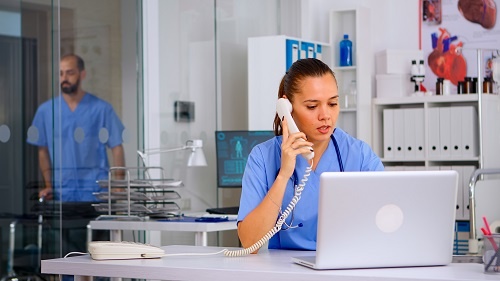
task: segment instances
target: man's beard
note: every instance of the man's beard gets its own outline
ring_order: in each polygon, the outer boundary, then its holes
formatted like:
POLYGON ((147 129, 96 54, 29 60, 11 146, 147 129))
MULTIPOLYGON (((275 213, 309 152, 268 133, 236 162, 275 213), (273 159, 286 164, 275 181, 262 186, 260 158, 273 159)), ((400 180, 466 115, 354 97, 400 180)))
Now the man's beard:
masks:
POLYGON ((61 84, 61 91, 66 94, 76 94, 78 89, 79 83, 80 85, 80 80, 78 80, 75 84, 71 84, 67 81, 63 81, 61 84))

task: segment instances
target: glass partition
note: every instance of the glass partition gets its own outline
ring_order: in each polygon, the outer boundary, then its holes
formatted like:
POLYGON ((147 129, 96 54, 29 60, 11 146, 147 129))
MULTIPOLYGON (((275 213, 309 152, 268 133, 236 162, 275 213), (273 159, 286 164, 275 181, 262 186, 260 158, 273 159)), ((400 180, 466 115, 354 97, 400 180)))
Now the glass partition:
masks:
MULTIPOLYGON (((142 89, 142 3, 138 0, 81 1, 75 0, 5 0, 0 3, 0 115, 0 184, 1 256, 0 269, 2 277, 37 276, 40 259, 59 257, 73 251, 86 252, 87 224, 100 214, 93 205, 98 199, 93 193, 104 191, 95 181, 107 179, 109 166, 138 166, 136 152, 142 139, 142 89)), ((108 232, 92 231, 93 240, 109 239, 108 232)))
MULTIPOLYGON (((159 165, 163 167, 167 176, 184 182, 184 187, 178 191, 181 193, 180 208, 185 212, 203 212, 208 208, 219 207, 217 183, 216 179, 215 130, 247 130, 247 38, 254 36, 276 35, 279 31, 280 9, 278 1, 232 0, 213 1, 199 0, 163 0, 157 2, 144 2, 148 7, 145 18, 148 28, 158 28, 152 34, 158 34, 158 39, 149 38, 145 42, 145 64, 148 71, 147 85, 149 89, 145 94, 145 149, 169 148, 181 146, 189 139, 202 139, 208 166, 204 167, 186 167, 187 154, 182 152, 150 155, 148 165, 159 165), (179 111, 178 104, 186 104, 189 110, 179 111), (191 118, 175 118, 184 113, 191 118)), ((184 234, 169 233, 162 237, 162 245, 192 243, 194 234, 184 234)), ((238 246, 235 230, 230 240, 235 241, 224 245, 238 246)), ((209 234, 209 245, 217 245, 215 234, 209 234)), ((232 201, 239 201, 239 195, 230 194, 232 201)))

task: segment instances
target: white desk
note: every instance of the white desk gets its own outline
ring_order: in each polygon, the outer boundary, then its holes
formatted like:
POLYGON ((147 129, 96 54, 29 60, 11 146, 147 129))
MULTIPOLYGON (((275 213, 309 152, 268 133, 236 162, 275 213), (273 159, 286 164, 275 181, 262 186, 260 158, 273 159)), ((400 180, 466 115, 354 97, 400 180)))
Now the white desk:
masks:
MULTIPOLYGON (((79 276, 96 276, 167 280, 236 280, 240 281, 251 280, 284 280, 288 281, 299 280, 313 280, 348 281, 360 280, 381 281, 415 281, 420 280, 431 281, 500 280, 500 275, 483 274, 483 264, 471 264, 459 263, 446 266, 405 268, 345 270, 326 270, 318 271, 295 264, 291 261, 291 256, 310 255, 312 252, 302 251, 272 250, 262 250, 258 254, 241 257, 226 257, 221 254, 212 256, 181 256, 165 257, 158 259, 93 261, 89 255, 41 261, 41 272, 45 274, 63 274, 79 276)), ((214 253, 224 248, 218 247, 181 246, 165 246, 166 253, 214 253)))
POLYGON ((218 231, 233 230, 237 229, 237 221, 211 222, 190 222, 168 221, 121 221, 101 220, 97 221, 91 221, 89 225, 92 230, 111 230, 111 241, 122 241, 122 230, 165 231, 195 232, 195 245, 200 246, 207 246, 207 233, 218 231))

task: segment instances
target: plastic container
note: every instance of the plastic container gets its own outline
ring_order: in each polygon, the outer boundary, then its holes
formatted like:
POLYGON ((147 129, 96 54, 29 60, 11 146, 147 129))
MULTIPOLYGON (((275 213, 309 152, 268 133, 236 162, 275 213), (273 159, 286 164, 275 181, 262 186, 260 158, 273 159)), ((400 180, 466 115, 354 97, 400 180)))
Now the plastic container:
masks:
POLYGON ((352 56, 352 43, 349 39, 348 34, 344 34, 344 38, 340 43, 339 45, 340 49, 340 61, 339 65, 342 66, 351 66, 353 65, 352 56))
POLYGON ((451 81, 446 79, 444 79, 443 84, 443 88, 442 95, 450 95, 451 93, 451 81))
POLYGON ((490 235, 484 235, 484 247, 483 254, 484 272, 490 274, 500 274, 500 234, 494 234, 490 235))
POLYGON ((357 85, 356 80, 352 80, 350 84, 349 90, 348 107, 349 108, 356 108, 357 104, 357 85))

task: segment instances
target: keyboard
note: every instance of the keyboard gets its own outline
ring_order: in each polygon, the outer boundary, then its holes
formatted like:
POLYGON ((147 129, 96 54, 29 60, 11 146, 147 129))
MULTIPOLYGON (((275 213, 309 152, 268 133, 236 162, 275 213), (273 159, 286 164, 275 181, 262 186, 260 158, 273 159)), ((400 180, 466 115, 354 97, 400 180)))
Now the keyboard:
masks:
POLYGON ((236 206, 232 207, 228 207, 212 208, 206 209, 206 213, 207 212, 210 214, 223 214, 232 215, 236 215, 238 214, 239 206, 236 206))

